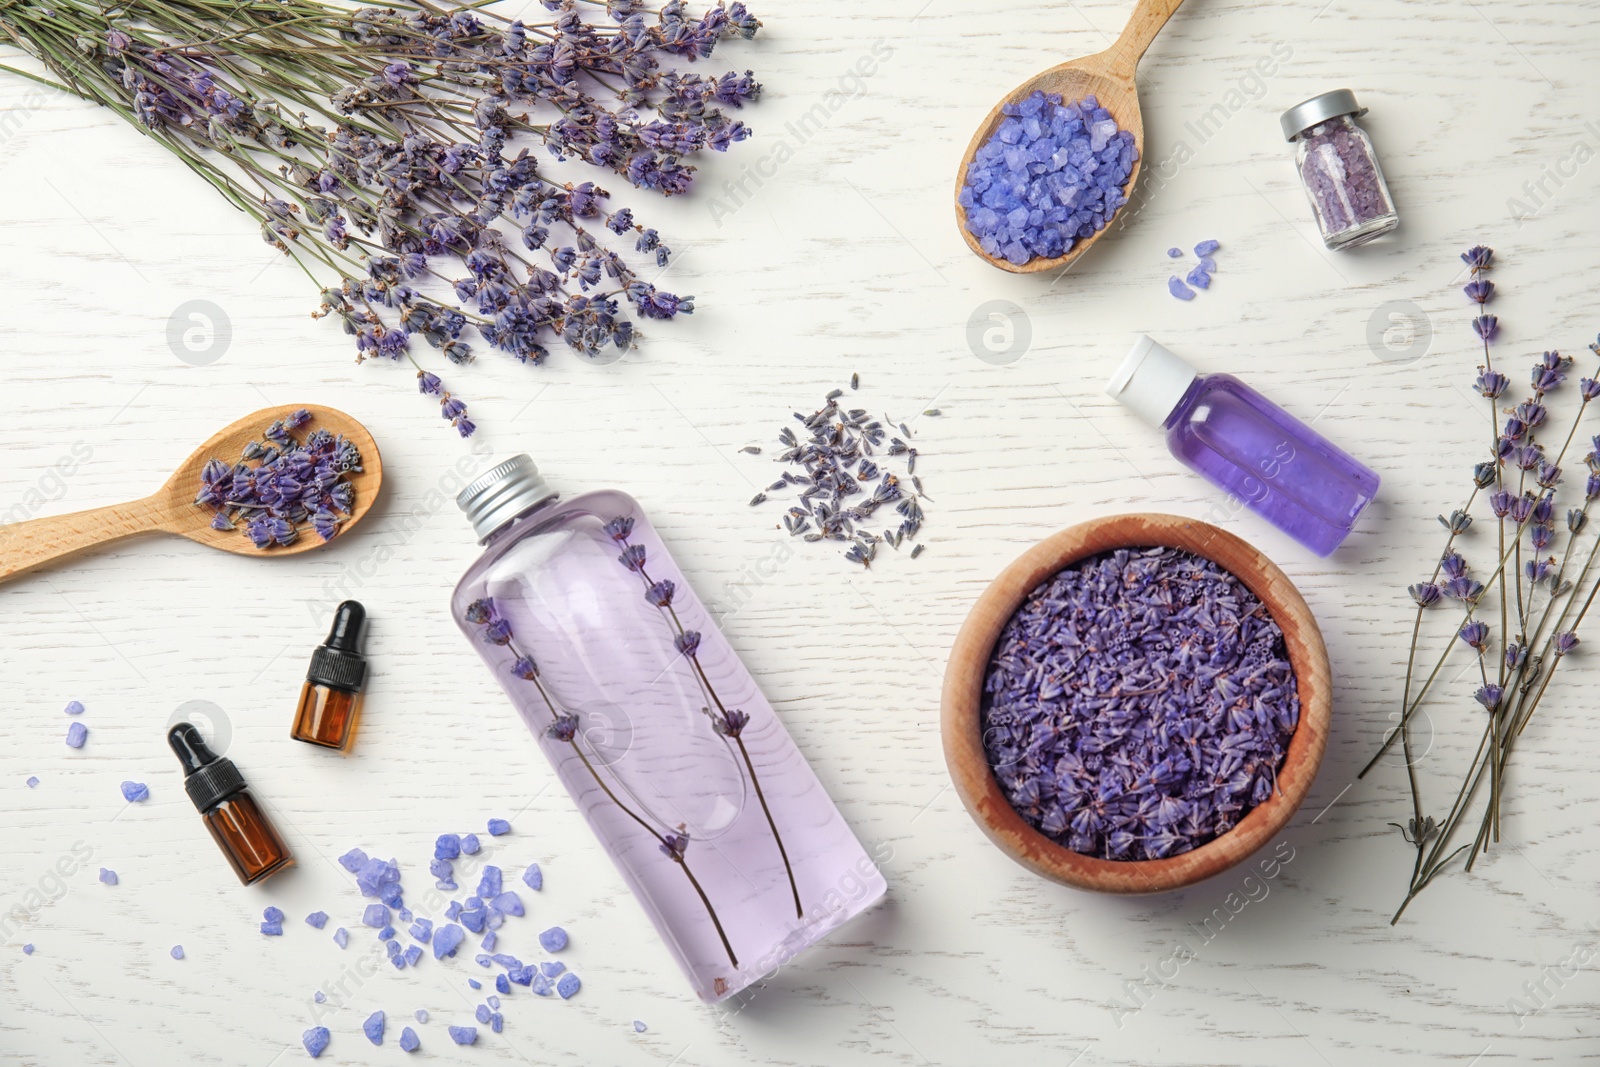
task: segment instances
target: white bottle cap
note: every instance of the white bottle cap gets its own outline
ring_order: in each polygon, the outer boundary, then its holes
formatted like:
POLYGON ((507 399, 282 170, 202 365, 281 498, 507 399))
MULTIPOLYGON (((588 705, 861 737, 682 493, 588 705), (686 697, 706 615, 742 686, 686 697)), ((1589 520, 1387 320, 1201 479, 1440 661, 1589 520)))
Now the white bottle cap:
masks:
POLYGON ((1153 426, 1162 427, 1199 374, 1192 366, 1149 337, 1140 335, 1107 386, 1106 392, 1153 426))

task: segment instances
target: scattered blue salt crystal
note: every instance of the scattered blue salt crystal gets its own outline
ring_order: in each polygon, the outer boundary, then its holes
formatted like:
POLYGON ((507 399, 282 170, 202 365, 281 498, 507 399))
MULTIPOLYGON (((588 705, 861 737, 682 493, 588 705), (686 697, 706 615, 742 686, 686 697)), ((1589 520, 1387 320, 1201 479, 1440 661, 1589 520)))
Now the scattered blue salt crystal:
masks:
POLYGON ((319 930, 324 928, 328 918, 326 913, 319 910, 308 915, 305 920, 307 924, 319 930))
POLYGON ((274 906, 269 906, 262 911, 263 919, 268 922, 280 923, 284 920, 285 916, 281 909, 274 906))
POLYGON ((1215 259, 1209 256, 1202 256, 1199 262, 1198 268, 1204 271, 1208 274, 1214 274, 1217 268, 1217 264, 1215 259))
POLYGON ((338 862, 349 872, 353 874, 357 873, 367 861, 368 857, 363 850, 356 848, 338 858, 338 862))
POLYGON ((440 890, 448 892, 454 892, 459 888, 458 884, 451 878, 441 878, 436 880, 435 887, 440 890))
POLYGON ((532 990, 536 995, 543 996, 549 996, 552 992, 552 987, 548 979, 542 975, 535 973, 532 977, 532 990))
POLYGON ((1217 250, 1220 246, 1219 241, 1212 239, 1207 239, 1199 243, 1194 247, 1194 251, 1197 256, 1204 257, 1209 256, 1217 250))
POLYGON ((375 1012, 364 1021, 362 1028, 369 1041, 375 1045, 381 1045, 385 1029, 385 1013, 381 1010, 375 1012))
POLYGON ((523 906, 517 894, 512 891, 506 891, 495 896, 491 903, 496 910, 504 915, 521 916, 525 914, 523 906))
POLYGON ((453 956, 465 937, 465 933, 460 926, 453 924, 448 924, 435 932, 432 942, 433 955, 435 959, 441 959, 446 956, 453 956))
POLYGON ((436 879, 445 880, 453 878, 453 868, 451 862, 447 859, 436 858, 430 862, 429 871, 436 879))
POLYGON ((491 901, 487 915, 487 925, 490 931, 492 932, 500 928, 504 923, 505 915, 494 908, 491 901))
POLYGON ((341 949, 346 947, 348 940, 348 934, 345 928, 341 927, 334 932, 333 939, 341 949))
POLYGON ((498 934, 492 930, 485 934, 481 942, 481 947, 487 951, 492 952, 496 946, 498 934))
POLYGON ((471 909, 465 909, 460 913, 458 920, 462 925, 474 933, 483 933, 487 916, 487 912, 480 907, 471 909))
POLYGON ((262 922, 259 927, 261 933, 266 936, 281 936, 283 931, 281 922, 262 922))
POLYGON ((88 729, 82 722, 74 722, 70 725, 66 738, 66 744, 70 747, 77 749, 82 748, 86 740, 88 729))
POLYGON ((568 936, 562 927, 556 926, 546 930, 539 935, 540 944, 549 952, 558 952, 565 948, 568 942, 568 936))
POLYGON ((380 886, 377 895, 383 903, 397 909, 402 908, 402 891, 398 881, 398 873, 395 881, 380 886))
POLYGON ((429 1021, 429 1014, 427 1010, 418 1008, 414 1014, 414 1016, 418 1022, 424 1024, 429 1021))
POLYGON ((401 1049, 406 1052, 411 1052, 416 1050, 421 1043, 413 1029, 409 1027, 405 1027, 402 1032, 399 1044, 401 1049))
POLYGON ((375 928, 381 928, 388 924, 390 917, 389 909, 384 905, 375 903, 367 906, 364 912, 363 919, 364 925, 375 928))
POLYGON ((35 788, 39 783, 40 779, 36 776, 30 776, 26 781, 26 785, 30 788, 35 788))
POLYGON ((647 1031, 647 1025, 642 1020, 636 1019, 633 1022, 633 1028, 636 1033, 641 1033, 647 1031))
POLYGON ((387 955, 392 958, 400 956, 402 952, 401 947, 397 941, 391 939, 384 942, 387 955))
POLYGON ((401 908, 398 913, 400 921, 403 923, 411 923, 413 920, 413 913, 407 908, 401 908))
POLYGON ((458 918, 462 910, 461 904, 457 901, 451 901, 446 910, 446 917, 453 921, 458 918))
POLYGON ((490 1010, 486 1004, 479 1004, 475 1011, 475 1018, 481 1024, 488 1024, 491 1013, 490 1010))
POLYGON ((1169 277, 1168 287, 1169 291, 1173 296, 1185 301, 1192 300, 1196 294, 1177 275, 1169 277))
POLYGON ((527 987, 537 976, 535 969, 532 965, 524 965, 513 968, 507 972, 510 982, 527 987))
POLYGON ((318 1058, 328 1046, 330 1039, 330 1031, 325 1027, 315 1027, 304 1031, 302 1038, 303 1044, 311 1058, 318 1058))
POLYGON ((1211 277, 1202 267, 1196 266, 1190 271, 1186 277, 1186 281, 1191 285, 1199 289, 1205 290, 1209 288, 1211 277))
POLYGON ((169 954, 173 960, 181 960, 185 958, 184 948, 180 945, 176 945, 171 948, 169 954))
POLYGON ((489 1008, 493 1010, 498 1010, 500 1007, 500 1000, 498 996, 492 995, 486 997, 486 1002, 489 1008))
POLYGON ((466 1026, 450 1026, 448 1029, 450 1038, 458 1045, 470 1045, 476 1042, 477 1034, 477 1028, 466 1026))
POLYGON ((82 713, 85 709, 84 705, 78 700, 72 700, 64 707, 64 713, 70 715, 77 715, 82 713))
POLYGON ((1167 250, 1167 256, 1170 258, 1180 258, 1183 254, 1181 249, 1177 247, 1172 247, 1167 250))
POLYGON ((469 855, 475 854, 479 851, 480 845, 478 837, 474 834, 469 833, 462 836, 460 840, 460 849, 462 854, 469 855))
POLYGON ((105 868, 101 868, 99 872, 99 881, 107 885, 112 886, 119 884, 119 880, 117 874, 112 870, 105 868))
POLYGON ((404 957, 405 961, 408 966, 415 967, 422 957, 423 951, 421 947, 417 945, 412 945, 407 948, 404 953, 404 957))
POLYGON ((545 961, 540 964, 540 970, 543 975, 550 978, 555 978, 564 972, 566 968, 564 963, 560 961, 545 961))
POLYGON ((482 986, 481 982, 476 979, 468 978, 467 983, 473 990, 480 990, 482 986))
POLYGON ((31 943, 25 943, 22 948, 25 955, 32 955, 35 950, 35 946, 31 943))
POLYGON ((426 943, 430 940, 433 930, 433 922, 426 918, 418 918, 409 929, 410 937, 419 942, 426 943))
POLYGON ((531 889, 537 891, 542 890, 542 873, 537 863, 531 863, 521 877, 524 882, 531 889))
POLYGON ((492 1031, 498 1033, 503 1032, 503 1015, 499 1012, 493 1012, 490 1017, 489 1023, 492 1031))
POLYGON ((556 990, 562 999, 569 999, 581 989, 581 982, 576 974, 569 972, 560 977, 556 985, 556 990))
POLYGON ((487 827, 488 833, 492 836, 501 836, 510 832, 510 825, 507 820, 495 818, 488 819, 487 827))
POLYGON ((395 935, 395 928, 391 925, 387 925, 377 934, 379 941, 386 941, 392 939, 395 935))
POLYGON ((475 962, 480 966, 486 968, 490 967, 492 960, 490 956, 486 954, 479 954, 475 956, 475 962))
POLYGON ((121 792, 127 802, 141 802, 149 798, 149 790, 146 784, 129 781, 121 782, 121 792))
POLYGON ((454 834, 442 834, 437 838, 434 853, 435 860, 440 861, 452 860, 460 856, 461 850, 461 836, 454 834))
POLYGON ((507 994, 511 992, 509 979, 506 974, 501 974, 496 977, 495 986, 498 993, 507 994))
POLYGON ((488 865, 484 868, 477 891, 477 896, 484 900, 489 900, 500 894, 502 887, 502 871, 498 866, 488 865))
POLYGON ((406 966, 406 960, 404 954, 396 954, 389 957, 389 961, 396 970, 404 970, 406 966))
POLYGON ((516 957, 506 954, 495 954, 492 958, 496 964, 509 970, 517 968, 521 966, 521 961, 516 957))
POLYGON ((327 998, 326 993, 319 989, 320 990, 315 991, 313 997, 314 1002, 320 1004, 326 1002, 327 998))

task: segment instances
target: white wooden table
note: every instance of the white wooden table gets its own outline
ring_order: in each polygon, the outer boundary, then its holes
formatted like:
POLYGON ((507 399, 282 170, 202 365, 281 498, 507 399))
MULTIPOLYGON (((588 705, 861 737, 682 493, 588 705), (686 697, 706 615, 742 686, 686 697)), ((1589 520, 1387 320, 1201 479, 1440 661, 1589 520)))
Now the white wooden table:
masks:
MULTIPOLYGON (((970 256, 953 227, 950 200, 958 150, 993 99, 1039 67, 1105 46, 1129 8, 1108 0, 984 6, 937 0, 762 5, 764 38, 723 56, 768 86, 749 119, 759 134, 704 174, 698 195, 668 204, 627 197, 681 254, 666 282, 698 297, 694 319, 661 326, 623 363, 593 367, 564 352, 535 370, 491 354, 448 376, 483 429, 469 449, 397 366, 354 366, 344 336, 307 316, 315 294, 199 181, 107 113, 0 78, 0 287, 6 295, 0 518, 90 507, 149 491, 211 429, 270 402, 321 401, 357 414, 381 441, 389 479, 383 509, 357 535, 295 560, 256 563, 165 540, 136 541, 0 588, 0 703, 8 728, 0 765, 0 1062, 266 1067, 298 1059, 318 986, 331 989, 367 951, 356 890, 331 858, 356 845, 401 860, 416 894, 435 835, 513 819, 493 853, 508 869, 539 860, 547 888, 503 943, 527 957, 544 925, 566 925, 584 991, 568 1003, 509 997, 505 1032, 457 1050, 443 1028, 471 1019, 470 958, 362 979, 322 1021, 335 1032, 327 1063, 393 1063, 399 1026, 424 1007, 423 1055, 467 1063, 1187 1064, 1575 1062, 1595 1058, 1600 978, 1569 963, 1594 951, 1599 732, 1585 656, 1524 738, 1500 848, 1469 877, 1444 877, 1391 929, 1408 855, 1389 822, 1407 814, 1397 765, 1354 783, 1395 708, 1410 613, 1403 586, 1424 576, 1441 541, 1432 515, 1459 505, 1484 429, 1457 253, 1478 240, 1497 247, 1501 352, 1521 389, 1528 355, 1555 346, 1588 368, 1596 316, 1600 52, 1585 3, 1190 0, 1143 63, 1149 197, 1129 226, 1063 279, 1005 276, 970 256), (1158 899, 1105 899, 1042 883, 991 849, 949 790, 936 727, 943 656, 971 600, 1003 563, 1046 534, 1088 516, 1155 509, 1208 518, 1260 545, 1295 578, 1321 620, 1340 681, 1330 750, 1311 799, 1282 838, 1293 859, 1181 969, 1162 962, 1235 892, 1244 872, 1158 899), (446 595, 476 549, 449 498, 466 472, 524 450, 565 493, 612 484, 640 497, 864 842, 884 856, 890 899, 725 1015, 698 1004, 445 611, 446 595), (1135 332, 1149 332, 1206 369, 1236 371, 1381 471, 1383 496, 1337 556, 1318 561, 1249 515, 1235 514, 1099 390, 1135 332), (770 457, 742 455, 855 371, 865 406, 915 420, 930 503, 926 554, 854 570, 831 548, 788 541, 747 498, 774 475, 770 457), (1395 240, 1353 254, 1322 250, 1276 123, 1283 107, 1339 85, 1358 92, 1404 220, 1395 240), (182 792, 163 728, 188 701, 208 701, 237 761, 299 855, 297 871, 249 890, 237 886, 182 792), (342 761, 287 740, 295 694, 331 603, 347 594, 370 607, 373 678, 358 748, 342 761), (168 346, 169 319, 193 299, 222 308, 232 333, 219 359, 194 367, 168 346), (1167 296, 1165 248, 1221 239, 1216 285, 1186 305, 1167 296), (87 704, 88 746, 65 748, 68 700, 87 704), (359 1023, 381 1007, 391 1020, 385 1049, 368 1046, 359 1023), (1507 1003, 1542 981, 1544 1008, 1520 1020, 1507 1003), (289 914, 282 939, 255 932, 266 905, 289 914), (981 318, 992 300, 1024 309, 1008 328, 981 318), (119 782, 148 782, 148 803, 124 805, 119 782), (334 916, 322 934, 300 922, 315 908, 334 916)), ((1436 797, 1452 785, 1476 725, 1463 683, 1433 714, 1424 774, 1436 797)))

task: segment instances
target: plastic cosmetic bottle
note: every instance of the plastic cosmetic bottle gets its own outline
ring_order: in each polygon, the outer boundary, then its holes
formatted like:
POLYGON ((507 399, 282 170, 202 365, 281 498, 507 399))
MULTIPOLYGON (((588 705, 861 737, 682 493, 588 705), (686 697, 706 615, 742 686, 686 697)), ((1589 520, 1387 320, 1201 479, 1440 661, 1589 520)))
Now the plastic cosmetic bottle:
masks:
POLYGON ((252 885, 293 864, 291 853, 250 793, 234 762, 211 751, 193 724, 185 722, 175 725, 167 734, 169 744, 184 767, 185 789, 242 884, 252 885))
POLYGON ((362 692, 367 674, 367 663, 360 649, 366 618, 365 608, 354 600, 342 602, 338 607, 326 642, 314 651, 290 733, 294 739, 324 747, 348 751, 359 716, 362 692))
POLYGON ((1108 394, 1166 433, 1168 448, 1178 460, 1232 495, 1235 499, 1319 555, 1327 556, 1342 543, 1360 514, 1378 492, 1378 475, 1231 374, 1204 375, 1149 337, 1140 336, 1107 387, 1108 394))
POLYGON ((621 492, 601 489, 560 502, 526 455, 495 466, 457 497, 485 549, 452 595, 452 614, 534 735, 568 792, 701 998, 713 1003, 746 988, 874 903, 887 890, 884 880, 635 501, 621 492))

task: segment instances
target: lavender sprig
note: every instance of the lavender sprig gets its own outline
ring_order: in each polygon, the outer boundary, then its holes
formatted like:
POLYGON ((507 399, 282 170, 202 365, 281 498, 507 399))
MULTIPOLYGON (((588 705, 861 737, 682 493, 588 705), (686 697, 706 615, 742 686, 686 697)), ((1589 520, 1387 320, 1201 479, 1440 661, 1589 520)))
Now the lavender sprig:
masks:
POLYGON ((547 736, 570 747, 599 787, 620 811, 655 839, 661 851, 682 870, 705 908, 732 966, 738 968, 738 960, 710 898, 692 871, 686 857, 689 841, 687 831, 662 834, 618 797, 590 760, 580 744, 579 722, 576 716, 558 709, 540 679, 540 671, 533 657, 517 647, 511 624, 492 599, 487 597, 471 602, 464 611, 466 621, 484 627, 483 636, 486 641, 506 648, 514 658, 509 668, 511 674, 534 685, 551 717, 545 729, 547 736))
POLYGON ((715 714, 706 709, 718 734, 734 742, 741 755, 781 857, 791 890, 797 918, 803 918, 804 913, 793 868, 742 734, 749 721, 748 712, 724 707, 699 659, 700 632, 686 629, 673 606, 675 586, 671 580, 653 581, 647 571, 647 555, 645 546, 629 542, 634 524, 632 517, 618 516, 604 525, 604 532, 623 549, 617 558, 628 570, 638 575, 644 584, 646 601, 666 614, 674 630, 674 648, 689 661, 695 677, 716 708, 715 714))

